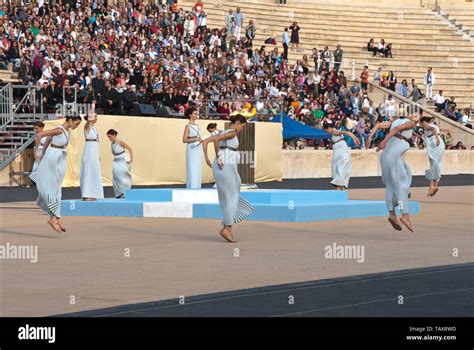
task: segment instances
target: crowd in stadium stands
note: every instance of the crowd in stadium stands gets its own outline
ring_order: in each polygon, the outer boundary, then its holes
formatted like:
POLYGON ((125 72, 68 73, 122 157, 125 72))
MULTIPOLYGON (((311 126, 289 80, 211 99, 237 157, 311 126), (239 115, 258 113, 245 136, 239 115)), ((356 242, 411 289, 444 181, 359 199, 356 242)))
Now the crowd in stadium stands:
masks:
MULTIPOLYGON (((26 6, 4 5, 4 15, 0 20, 0 62, 14 64, 24 84, 37 84, 41 87, 39 98, 44 105, 52 110, 60 102, 94 103, 99 111, 106 114, 130 114, 139 103, 165 106, 178 113, 191 105, 199 108, 201 117, 226 118, 235 113, 267 120, 284 110, 291 117, 311 126, 320 127, 326 121, 342 124, 342 128, 354 130, 364 148, 369 130, 376 122, 393 116, 399 110, 391 96, 381 106, 375 106, 367 93, 369 74, 367 66, 352 86, 348 86, 344 71, 339 69, 343 51, 339 44, 331 56, 328 46, 322 51, 313 50, 316 69, 311 68, 306 55, 290 67, 287 58, 288 45, 281 53, 276 46, 269 50, 265 46, 254 48, 253 41, 257 28, 252 20, 246 20, 240 9, 230 10, 225 17, 222 28, 208 28, 206 11, 196 8, 188 12, 178 7, 176 0, 145 4, 137 0, 112 1, 98 0, 64 0, 60 3, 39 1, 26 6)), ((298 51, 300 26, 295 22, 289 27, 291 34, 288 43, 298 51)), ((387 77, 378 70, 380 83, 395 91, 398 83, 392 71, 387 77)), ((414 80, 411 89, 404 80, 396 90, 415 99, 414 80)), ((373 53, 391 56, 388 45, 373 53)))

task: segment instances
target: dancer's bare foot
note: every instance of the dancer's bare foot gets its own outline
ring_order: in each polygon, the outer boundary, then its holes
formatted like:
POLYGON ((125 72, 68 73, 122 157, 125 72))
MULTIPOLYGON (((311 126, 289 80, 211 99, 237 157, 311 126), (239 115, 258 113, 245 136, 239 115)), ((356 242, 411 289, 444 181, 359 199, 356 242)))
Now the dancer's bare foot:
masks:
POLYGON ((62 231, 62 232, 66 232, 66 229, 62 221, 63 220, 57 219, 57 222, 59 226, 62 231))
POLYGON ((397 217, 395 216, 390 216, 389 215, 388 220, 392 226, 395 230, 400 231, 402 230, 402 228, 399 222, 397 217))
POLYGON ((52 218, 46 222, 51 226, 51 227, 54 231, 59 233, 63 232, 57 221, 52 218))
POLYGON ((235 243, 235 241, 233 237, 231 229, 226 227, 222 230, 221 230, 220 234, 223 238, 229 242, 234 243, 235 243))
POLYGON ((403 216, 400 218, 400 222, 410 231, 414 233, 414 229, 412 225, 408 216, 403 216))
POLYGON ((437 191, 435 187, 431 186, 430 186, 428 191, 427 196, 431 196, 430 197, 434 195, 437 191))
POLYGON ((438 182, 436 180, 434 183, 434 190, 432 196, 435 196, 436 194, 439 190, 438 182))

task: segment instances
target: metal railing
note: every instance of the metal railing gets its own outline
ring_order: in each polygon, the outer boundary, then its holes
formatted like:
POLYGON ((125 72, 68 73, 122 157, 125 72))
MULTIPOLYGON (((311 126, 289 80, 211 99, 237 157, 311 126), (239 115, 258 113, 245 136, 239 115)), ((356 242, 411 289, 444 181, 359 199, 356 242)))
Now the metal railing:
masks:
POLYGON ((12 109, 13 105, 11 84, 9 83, 4 86, 0 88, 0 130, 5 128, 6 125, 12 120, 13 116, 12 109))
POLYGON ((450 128, 459 140, 463 141, 464 144, 470 148, 470 147, 474 145, 474 130, 471 129, 441 114, 428 107, 428 106, 419 104, 408 98, 401 95, 396 92, 383 87, 373 82, 369 82, 369 84, 372 88, 383 92, 385 96, 392 95, 396 99, 404 103, 408 106, 414 106, 419 111, 423 111, 424 115, 428 115, 436 118, 438 125, 444 124, 445 126, 450 128))
MULTIPOLYGON (((356 60, 354 59, 350 60, 348 59, 344 59, 341 61, 335 61, 334 56, 331 54, 329 58, 321 58, 321 56, 319 52, 317 54, 318 56, 315 62, 316 62, 316 69, 318 72, 321 68, 323 61, 329 66, 329 69, 333 69, 337 63, 339 66, 338 71, 344 69, 350 69, 351 71, 351 79, 354 80, 356 79, 356 60)), ((366 59, 364 63, 364 65, 369 65, 369 61, 366 59)))
POLYGON ((30 85, 15 85, 11 87, 12 91, 15 89, 17 94, 19 94, 19 100, 15 101, 15 99, 12 104, 12 117, 13 119, 15 114, 35 114, 43 112, 43 104, 37 100, 37 93, 39 89, 38 87, 30 85), (26 92, 22 92, 22 90, 26 90, 26 92))
MULTIPOLYGON (((63 86, 62 92, 62 99, 63 97, 60 114, 64 116, 68 114, 77 114, 77 115, 81 114, 81 112, 77 101, 78 97, 78 88, 75 86, 63 86), (67 99, 66 92, 68 90, 73 90, 73 100, 71 101, 67 99)), ((58 111, 55 112, 58 113, 58 111)))

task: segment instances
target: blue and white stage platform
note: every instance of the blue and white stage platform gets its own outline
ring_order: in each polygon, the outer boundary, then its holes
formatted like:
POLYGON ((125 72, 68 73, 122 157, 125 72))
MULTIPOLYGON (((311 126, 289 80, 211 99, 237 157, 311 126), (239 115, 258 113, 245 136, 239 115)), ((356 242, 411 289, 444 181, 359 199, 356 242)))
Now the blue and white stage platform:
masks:
MULTIPOLYGON (((222 215, 218 204, 217 189, 201 189, 197 190, 165 188, 158 189, 133 189, 126 192, 126 199, 106 199, 93 202, 78 200, 63 200, 61 206, 62 216, 112 216, 135 217, 176 218, 192 218, 221 219, 222 215)), ((272 190, 266 189, 241 191, 241 195, 246 198, 256 209, 247 219, 257 221, 308 222, 314 221, 387 216, 385 201, 348 200, 348 192, 343 191, 321 190, 272 190)), ((409 213, 414 214, 419 213, 420 207, 419 202, 410 202, 409 213)))

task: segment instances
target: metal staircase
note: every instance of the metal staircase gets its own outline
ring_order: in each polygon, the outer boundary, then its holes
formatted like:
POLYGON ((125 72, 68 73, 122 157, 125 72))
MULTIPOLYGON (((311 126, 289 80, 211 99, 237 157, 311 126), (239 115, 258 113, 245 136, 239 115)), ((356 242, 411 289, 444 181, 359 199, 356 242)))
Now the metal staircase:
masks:
POLYGON ((15 85, 10 83, 0 88, 0 171, 4 169, 8 166, 27 148, 35 141, 34 124, 43 119, 42 107, 37 98, 38 88, 33 86, 15 85))

